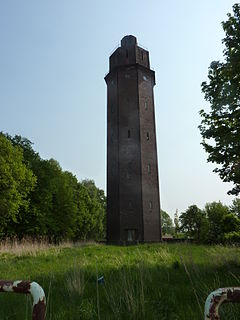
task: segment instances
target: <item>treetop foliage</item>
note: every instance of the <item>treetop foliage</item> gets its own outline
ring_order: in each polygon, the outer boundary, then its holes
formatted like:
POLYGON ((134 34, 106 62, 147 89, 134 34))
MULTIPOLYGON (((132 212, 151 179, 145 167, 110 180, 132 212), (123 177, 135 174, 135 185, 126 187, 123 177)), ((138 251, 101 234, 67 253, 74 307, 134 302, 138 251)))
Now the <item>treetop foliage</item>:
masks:
POLYGON ((172 220, 166 211, 165 211, 161 209, 161 217, 162 233, 164 235, 172 235, 174 232, 174 228, 172 220))

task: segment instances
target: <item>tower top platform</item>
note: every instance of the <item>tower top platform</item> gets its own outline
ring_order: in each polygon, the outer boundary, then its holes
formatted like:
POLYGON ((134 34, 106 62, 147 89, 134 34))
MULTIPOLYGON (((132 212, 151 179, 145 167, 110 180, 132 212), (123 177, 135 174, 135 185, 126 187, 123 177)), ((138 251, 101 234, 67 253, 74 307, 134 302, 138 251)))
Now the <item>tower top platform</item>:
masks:
POLYGON ((127 35, 122 38, 121 42, 121 46, 116 49, 112 54, 109 59, 110 68, 110 72, 119 67, 131 65, 138 64, 146 68, 150 69, 149 55, 148 51, 138 46, 136 37, 132 35, 127 35))

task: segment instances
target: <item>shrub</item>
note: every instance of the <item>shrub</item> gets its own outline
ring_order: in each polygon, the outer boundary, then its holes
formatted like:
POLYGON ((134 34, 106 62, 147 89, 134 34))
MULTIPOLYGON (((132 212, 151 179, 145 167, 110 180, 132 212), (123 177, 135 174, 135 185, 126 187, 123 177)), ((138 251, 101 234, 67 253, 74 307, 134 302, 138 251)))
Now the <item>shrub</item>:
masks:
POLYGON ((230 244, 240 244, 240 232, 232 231, 234 232, 225 233, 224 235, 224 239, 225 243, 230 244))

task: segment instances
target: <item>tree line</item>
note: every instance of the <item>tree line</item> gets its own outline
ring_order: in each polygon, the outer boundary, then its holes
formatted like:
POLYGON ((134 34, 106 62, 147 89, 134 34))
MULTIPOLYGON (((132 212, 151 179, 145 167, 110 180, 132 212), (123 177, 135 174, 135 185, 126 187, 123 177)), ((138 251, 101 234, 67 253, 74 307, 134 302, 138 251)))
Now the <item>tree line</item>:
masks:
POLYGON ((13 137, 7 134, 0 133, 0 239, 16 237, 20 239, 27 236, 32 237, 46 237, 49 241, 58 242, 64 239, 81 240, 90 239, 97 240, 105 238, 106 213, 106 198, 103 190, 96 187, 94 181, 90 180, 84 180, 79 182, 73 174, 67 171, 63 171, 58 162, 54 159, 46 160, 42 159, 38 153, 33 149, 31 141, 18 135, 13 137))
POLYGON ((187 210, 182 213, 174 219, 174 227, 172 220, 166 212, 162 211, 162 228, 163 234, 169 234, 176 238, 192 239, 199 243, 210 244, 217 244, 215 243, 227 244, 240 243, 240 199, 236 198, 230 207, 218 202, 207 203, 203 209, 199 209, 197 205, 190 205, 187 210))
POLYGON ((178 230, 183 233, 188 237, 192 237, 198 242, 210 244, 217 243, 227 244, 234 243, 240 243, 240 199, 236 198, 230 207, 224 205, 220 202, 207 203, 203 210, 199 209, 196 205, 192 205, 188 207, 188 209, 179 216, 179 220, 180 224, 178 230))
MULTIPOLYGON (((93 180, 84 180, 79 182, 73 174, 63 170, 55 159, 45 160, 33 149, 31 141, 18 135, 13 137, 7 134, 0 133, 0 239, 16 237, 20 239, 27 236, 35 238, 45 237, 51 242, 58 242, 64 239, 79 240, 100 240, 105 239, 106 219, 106 198, 103 190, 97 188, 93 180)), ((196 205, 192 205, 184 212, 174 219, 175 226, 167 213, 161 209, 162 225, 163 234, 171 234, 175 237, 191 238, 201 243, 233 243, 240 242, 240 199, 236 198, 230 208, 220 202, 207 203, 204 209, 199 209, 196 205)))

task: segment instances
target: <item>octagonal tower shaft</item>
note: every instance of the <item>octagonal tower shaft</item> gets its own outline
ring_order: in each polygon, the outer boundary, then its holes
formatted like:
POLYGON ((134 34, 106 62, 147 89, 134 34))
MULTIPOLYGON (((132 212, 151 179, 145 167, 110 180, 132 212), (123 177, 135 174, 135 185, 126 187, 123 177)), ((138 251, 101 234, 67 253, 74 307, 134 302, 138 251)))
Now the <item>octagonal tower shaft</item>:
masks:
POLYGON ((138 46, 135 36, 126 36, 121 40, 121 45, 110 57, 110 70, 105 79, 107 86, 107 239, 108 243, 120 243, 156 242, 161 240, 161 227, 158 170, 153 89, 155 82, 155 73, 150 69, 149 52, 138 46))

